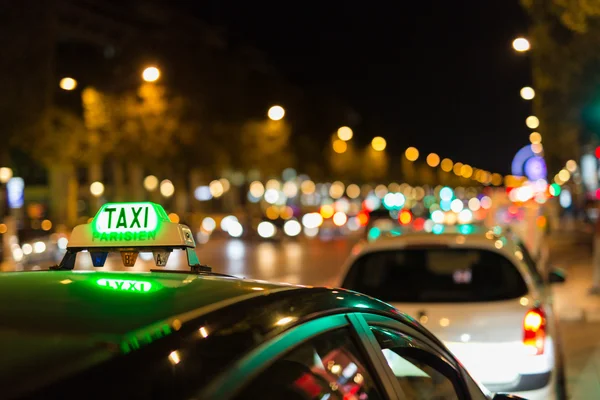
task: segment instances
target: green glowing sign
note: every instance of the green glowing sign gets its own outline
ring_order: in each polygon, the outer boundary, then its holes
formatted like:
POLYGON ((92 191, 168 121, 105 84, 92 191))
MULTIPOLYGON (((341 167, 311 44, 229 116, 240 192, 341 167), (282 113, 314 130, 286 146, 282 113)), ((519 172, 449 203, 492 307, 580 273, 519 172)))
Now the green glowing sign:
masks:
POLYGON ((154 203, 146 202, 139 202, 137 203, 106 203, 97 213, 92 223, 93 228, 92 241, 96 242, 129 241, 151 241, 156 239, 157 231, 161 222, 169 222, 168 217, 162 207, 154 203))
POLYGON ((443 233, 445 228, 444 225, 439 224, 435 224, 433 227, 432 232, 435 234, 441 234, 443 233))
POLYGON ((151 291, 153 289, 153 285, 150 281, 133 280, 117 279, 107 278, 97 279, 96 284, 99 286, 113 289, 114 290, 128 292, 146 293, 151 291))
POLYGON ((371 241, 373 241, 377 239, 381 236, 381 231, 378 227, 375 227, 371 228, 368 234, 368 239, 371 241))
POLYGON ((473 225, 467 224, 463 225, 459 225, 458 228, 459 233, 467 235, 467 234, 471 234, 473 233, 475 229, 474 229, 473 225))

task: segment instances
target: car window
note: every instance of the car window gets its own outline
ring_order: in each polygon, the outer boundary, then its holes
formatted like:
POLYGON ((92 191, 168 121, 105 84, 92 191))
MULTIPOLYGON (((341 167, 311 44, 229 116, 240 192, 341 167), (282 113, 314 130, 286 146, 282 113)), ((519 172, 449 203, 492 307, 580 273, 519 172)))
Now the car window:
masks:
POLYGON ((364 293, 388 302, 470 302, 504 300, 521 297, 527 293, 527 287, 521 274, 513 263, 505 257, 495 252, 478 249, 461 249, 445 248, 418 248, 380 251, 365 254, 356 260, 350 268, 342 287, 364 293))
POLYGON ((363 357, 354 343, 349 330, 345 328, 329 332, 304 343, 281 358, 277 360, 246 387, 235 400, 265 399, 316 400, 328 399, 332 400, 359 399, 364 400, 383 399, 378 389, 363 357))
POLYGON ((448 400, 461 399, 460 376, 455 370, 438 355, 421 346, 411 337, 384 328, 372 327, 371 329, 382 349, 383 354, 402 389, 407 399, 448 400))

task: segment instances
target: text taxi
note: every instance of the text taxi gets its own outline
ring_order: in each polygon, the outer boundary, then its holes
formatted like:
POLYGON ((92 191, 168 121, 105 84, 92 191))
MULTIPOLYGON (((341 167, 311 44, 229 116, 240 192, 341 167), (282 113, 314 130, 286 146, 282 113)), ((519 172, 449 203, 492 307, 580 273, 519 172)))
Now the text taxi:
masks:
POLYGON ((176 399, 491 399, 491 395, 478 385, 440 342, 413 319, 382 302, 358 293, 341 289, 304 287, 239 279, 214 273, 198 262, 192 233, 188 227, 170 222, 163 208, 153 203, 104 204, 91 223, 74 227, 65 256, 59 265, 48 271, 0 273, 0 385, 2 398, 67 399, 73 398, 176 399), (156 266, 164 266, 173 251, 186 251, 189 270, 124 273, 76 270, 76 255, 84 251, 90 254, 94 267, 102 268, 109 252, 119 252, 125 266, 134 266, 139 252, 153 252, 156 266))

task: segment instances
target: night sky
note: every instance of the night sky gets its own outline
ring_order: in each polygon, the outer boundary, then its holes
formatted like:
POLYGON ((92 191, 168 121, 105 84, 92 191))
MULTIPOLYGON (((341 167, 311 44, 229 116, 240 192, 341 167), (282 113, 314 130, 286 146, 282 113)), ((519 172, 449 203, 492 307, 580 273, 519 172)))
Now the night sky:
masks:
POLYGON ((380 135, 386 137, 391 156, 399 157, 407 146, 415 146, 424 154, 431 152, 495 172, 508 173, 512 157, 519 148, 527 144, 529 131, 524 122, 530 111, 531 104, 521 99, 519 93, 520 87, 531 85, 528 55, 514 53, 511 44, 516 35, 526 35, 528 19, 516 0, 423 1, 379 2, 304 2, 212 0, 195 9, 203 18, 228 27, 231 35, 243 38, 265 52, 270 60, 291 82, 303 87, 316 87, 336 94, 348 102, 361 118, 351 125, 359 142, 368 143, 373 136, 380 135))

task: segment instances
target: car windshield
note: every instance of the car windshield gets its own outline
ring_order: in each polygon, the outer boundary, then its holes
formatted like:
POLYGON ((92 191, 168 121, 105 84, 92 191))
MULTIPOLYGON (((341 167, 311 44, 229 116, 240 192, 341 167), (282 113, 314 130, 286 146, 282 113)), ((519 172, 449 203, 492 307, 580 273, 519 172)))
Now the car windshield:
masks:
POLYGON ((349 270, 342 287, 364 293, 388 302, 472 302, 506 300, 523 296, 527 293, 527 287, 519 271, 506 257, 494 252, 480 249, 421 248, 417 249, 390 250, 367 253, 356 260, 349 270))

